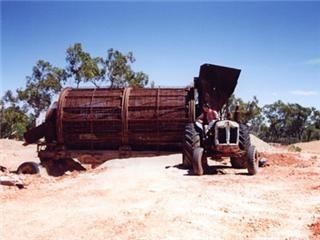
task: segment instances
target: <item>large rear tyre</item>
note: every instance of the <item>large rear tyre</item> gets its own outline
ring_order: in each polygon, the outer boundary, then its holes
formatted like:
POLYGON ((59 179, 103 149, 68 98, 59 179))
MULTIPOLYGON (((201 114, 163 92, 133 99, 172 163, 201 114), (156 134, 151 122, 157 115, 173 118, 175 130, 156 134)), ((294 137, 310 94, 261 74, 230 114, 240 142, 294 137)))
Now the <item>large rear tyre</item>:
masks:
POLYGON ((193 123, 191 123, 186 125, 184 138, 183 142, 182 159, 182 166, 187 169, 191 169, 193 165, 192 161, 193 159, 193 152, 195 148, 200 147, 200 137, 198 132, 197 132, 193 123))
POLYGON ((254 146, 250 145, 247 151, 247 167, 249 175, 256 175, 258 172, 259 165, 258 156, 256 149, 254 146))
MULTIPOLYGON (((239 148, 245 152, 247 152, 248 149, 251 144, 250 139, 249 130, 248 126, 244 124, 240 124, 239 129, 239 148)), ((247 158, 245 154, 244 156, 240 157, 231 157, 230 159, 232 167, 238 169, 243 169, 247 168, 247 158)))
POLYGON ((240 124, 239 129, 239 148, 242 150, 247 151, 248 148, 251 144, 249 131, 249 127, 248 126, 244 124, 240 124))
POLYGON ((39 171, 39 167, 37 163, 33 162, 25 162, 23 163, 18 167, 17 172, 19 174, 38 174, 40 170, 39 171))
POLYGON ((203 175, 204 171, 203 160, 204 156, 203 155, 204 149, 200 147, 197 147, 199 148, 194 149, 193 154, 193 170, 194 174, 199 176, 203 175))

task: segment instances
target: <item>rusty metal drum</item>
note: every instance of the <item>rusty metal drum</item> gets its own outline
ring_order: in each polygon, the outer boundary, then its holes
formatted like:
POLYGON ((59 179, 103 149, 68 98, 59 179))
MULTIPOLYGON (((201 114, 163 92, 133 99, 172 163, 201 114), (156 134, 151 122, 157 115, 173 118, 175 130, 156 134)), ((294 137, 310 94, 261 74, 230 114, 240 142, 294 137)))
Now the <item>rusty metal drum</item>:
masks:
POLYGON ((61 93, 58 101, 56 123, 57 142, 59 146, 63 146, 67 150, 118 150, 122 148, 127 148, 131 150, 175 150, 180 149, 186 123, 194 121, 194 104, 190 88, 135 88, 113 89, 98 88, 94 89, 80 89, 66 88, 61 93))

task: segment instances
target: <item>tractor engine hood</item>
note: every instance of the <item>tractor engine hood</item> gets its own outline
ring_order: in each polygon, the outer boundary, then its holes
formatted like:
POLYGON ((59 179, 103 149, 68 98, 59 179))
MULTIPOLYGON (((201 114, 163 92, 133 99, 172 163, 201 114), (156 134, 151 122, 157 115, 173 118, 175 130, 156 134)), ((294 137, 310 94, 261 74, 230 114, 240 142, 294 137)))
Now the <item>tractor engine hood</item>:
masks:
POLYGON ((209 64, 203 64, 200 68, 199 78, 195 78, 195 87, 198 91, 199 103, 201 107, 204 102, 210 103, 211 107, 218 111, 222 108, 222 107, 228 100, 234 91, 241 71, 242 70, 238 69, 221 66, 209 64))

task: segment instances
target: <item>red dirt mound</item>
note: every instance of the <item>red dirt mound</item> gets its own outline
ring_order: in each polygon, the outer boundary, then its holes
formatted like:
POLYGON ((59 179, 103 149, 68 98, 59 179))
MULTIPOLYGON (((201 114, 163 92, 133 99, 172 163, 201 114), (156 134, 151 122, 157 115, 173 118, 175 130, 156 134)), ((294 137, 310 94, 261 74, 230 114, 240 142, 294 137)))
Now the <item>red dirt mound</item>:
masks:
POLYGON ((320 218, 318 221, 310 225, 309 226, 309 227, 312 232, 312 234, 313 234, 311 239, 320 239, 320 218))
POLYGON ((298 154, 292 153, 264 153, 260 154, 265 158, 268 159, 268 164, 272 165, 283 166, 288 166, 295 165, 301 162, 301 160, 298 154))
POLYGON ((320 140, 316 141, 314 141, 301 143, 293 144, 295 146, 301 148, 303 152, 316 153, 320 153, 320 140))

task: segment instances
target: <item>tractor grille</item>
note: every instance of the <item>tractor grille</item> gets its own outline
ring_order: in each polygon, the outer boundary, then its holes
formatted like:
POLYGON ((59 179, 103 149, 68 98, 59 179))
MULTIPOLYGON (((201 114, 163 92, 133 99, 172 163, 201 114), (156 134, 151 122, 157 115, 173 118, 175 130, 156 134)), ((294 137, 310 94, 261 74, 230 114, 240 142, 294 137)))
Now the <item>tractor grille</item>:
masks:
POLYGON ((227 143, 226 134, 227 129, 225 128, 219 128, 218 131, 218 140, 220 144, 222 144, 227 143))
POLYGON ((230 130, 230 143, 236 144, 237 143, 238 133, 238 128, 236 127, 231 127, 230 130))
POLYGON ((239 132, 239 125, 236 123, 231 121, 226 120, 217 122, 215 128, 215 143, 216 145, 223 144, 223 145, 227 144, 238 144, 239 132))

